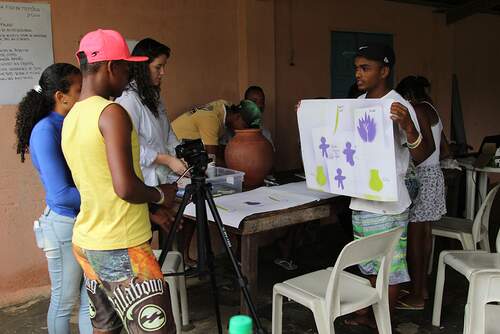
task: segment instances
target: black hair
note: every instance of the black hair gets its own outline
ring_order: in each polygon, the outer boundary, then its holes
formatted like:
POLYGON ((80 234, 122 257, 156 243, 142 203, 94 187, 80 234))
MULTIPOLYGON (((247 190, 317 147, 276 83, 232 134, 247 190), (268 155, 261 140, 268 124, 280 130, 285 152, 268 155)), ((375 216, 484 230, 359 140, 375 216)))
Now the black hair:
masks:
POLYGON ((402 96, 406 98, 408 97, 411 101, 420 102, 426 101, 431 102, 431 98, 427 93, 426 89, 430 87, 430 83, 426 77, 420 76, 407 76, 400 81, 395 90, 402 96))
POLYGON ((80 74, 80 70, 73 65, 65 63, 56 63, 46 68, 41 75, 38 84, 40 86, 27 92, 19 104, 16 116, 15 133, 17 137, 17 152, 21 157, 21 162, 25 162, 25 154, 29 152, 29 142, 32 131, 34 127, 41 119, 45 117, 54 109, 55 103, 54 95, 57 91, 68 93, 72 83, 71 76, 80 74))
POLYGON ((145 38, 137 43, 132 52, 132 56, 147 56, 149 59, 145 62, 134 62, 130 64, 130 80, 134 80, 136 84, 136 87, 131 87, 136 90, 142 103, 148 107, 155 117, 158 117, 158 106, 160 102, 160 87, 154 86, 151 81, 151 77, 149 68, 149 64, 155 60, 159 56, 164 55, 168 58, 170 57, 171 51, 169 47, 151 38, 145 38))
POLYGON ((79 61, 80 67, 82 74, 93 74, 97 72, 102 65, 107 63, 107 61, 101 61, 92 63, 88 63, 88 60, 86 54, 82 51, 81 51, 77 53, 77 57, 79 61))
POLYGON ((251 94, 254 93, 260 93, 264 95, 264 91, 263 90, 260 86, 255 86, 249 86, 246 90, 244 95, 244 99, 248 99, 251 94))
POLYGON ((237 105, 233 104, 231 105, 226 105, 226 112, 230 113, 231 114, 239 114, 245 123, 247 128, 251 128, 249 124, 250 124, 250 120, 247 119, 249 118, 246 118, 244 113, 242 113, 242 108, 240 104, 237 105))
POLYGON ((241 108, 240 105, 230 104, 232 105, 225 105, 226 112, 228 112, 232 114, 236 114, 241 112, 241 108))

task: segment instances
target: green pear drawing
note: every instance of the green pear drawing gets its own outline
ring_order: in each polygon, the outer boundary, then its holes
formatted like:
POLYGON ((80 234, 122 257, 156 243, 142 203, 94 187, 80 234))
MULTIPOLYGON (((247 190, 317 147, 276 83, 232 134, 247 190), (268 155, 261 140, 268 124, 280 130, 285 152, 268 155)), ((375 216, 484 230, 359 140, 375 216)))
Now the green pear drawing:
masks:
POLYGON ((383 183, 380 177, 378 169, 371 169, 370 172, 370 176, 369 187, 374 191, 378 192, 382 190, 383 188, 383 183))
POLYGON ((325 175, 324 171, 323 166, 317 166, 316 176, 316 180, 318 184, 322 186, 326 185, 327 181, 326 175, 325 175))

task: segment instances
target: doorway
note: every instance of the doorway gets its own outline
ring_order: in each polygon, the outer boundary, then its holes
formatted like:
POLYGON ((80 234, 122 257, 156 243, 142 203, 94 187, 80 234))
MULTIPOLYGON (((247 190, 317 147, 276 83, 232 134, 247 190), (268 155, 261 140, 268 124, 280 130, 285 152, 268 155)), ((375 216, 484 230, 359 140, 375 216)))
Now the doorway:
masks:
MULTIPOLYGON (((349 93, 350 87, 355 83, 354 74, 354 67, 353 63, 356 52, 359 47, 368 43, 376 43, 385 44, 393 47, 393 35, 384 33, 345 32, 333 31, 331 34, 331 98, 347 98, 349 93)), ((391 71, 390 83, 393 84, 393 74, 391 71)))

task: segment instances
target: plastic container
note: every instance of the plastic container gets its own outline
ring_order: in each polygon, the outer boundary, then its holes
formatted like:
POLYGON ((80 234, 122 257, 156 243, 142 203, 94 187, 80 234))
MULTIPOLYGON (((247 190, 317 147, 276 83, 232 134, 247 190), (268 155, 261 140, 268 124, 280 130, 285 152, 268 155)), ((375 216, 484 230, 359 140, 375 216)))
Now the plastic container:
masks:
MULTIPOLYGON (((226 195, 235 193, 242 192, 242 185, 244 178, 245 173, 243 172, 221 167, 209 167, 206 173, 207 175, 206 182, 212 184, 212 194, 214 197, 226 195)), ((186 178, 178 182, 179 189, 177 193, 177 197, 182 197, 184 193, 185 186, 190 183, 190 179, 186 178)), ((172 180, 173 183, 176 180, 172 180)))
POLYGON ((243 172, 221 167, 209 167, 207 170, 207 177, 206 182, 212 184, 212 193, 214 197, 219 196, 226 195, 234 193, 242 192, 242 185, 244 178, 245 173, 243 172))
POLYGON ((231 316, 229 323, 229 334, 251 334, 253 333, 253 329, 252 318, 246 315, 237 315, 232 317, 231 316))

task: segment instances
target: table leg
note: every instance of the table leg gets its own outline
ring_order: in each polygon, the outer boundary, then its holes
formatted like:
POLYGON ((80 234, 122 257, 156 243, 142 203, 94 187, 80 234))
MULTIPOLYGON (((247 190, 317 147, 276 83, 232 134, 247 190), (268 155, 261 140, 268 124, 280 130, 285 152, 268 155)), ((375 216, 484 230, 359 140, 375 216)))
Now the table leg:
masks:
POLYGON ((487 174, 486 172, 479 171, 481 172, 478 172, 478 183, 477 185, 479 193, 479 197, 477 200, 477 207, 478 209, 485 200, 487 195, 487 185, 488 181, 487 174))
POLYGON ((476 182, 477 172, 473 170, 467 170, 466 173, 466 218, 469 219, 473 220, 474 219, 475 211, 475 204, 476 186, 476 182))
MULTIPOLYGON (((256 304, 258 276, 258 236, 255 234, 249 234, 247 235, 242 235, 241 240, 241 269, 243 276, 247 278, 248 282, 248 289, 253 302, 256 304)), ((250 315, 249 309, 246 303, 243 293, 240 293, 240 313, 250 315)))

